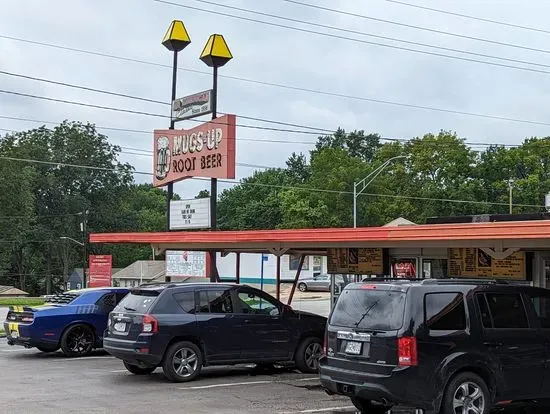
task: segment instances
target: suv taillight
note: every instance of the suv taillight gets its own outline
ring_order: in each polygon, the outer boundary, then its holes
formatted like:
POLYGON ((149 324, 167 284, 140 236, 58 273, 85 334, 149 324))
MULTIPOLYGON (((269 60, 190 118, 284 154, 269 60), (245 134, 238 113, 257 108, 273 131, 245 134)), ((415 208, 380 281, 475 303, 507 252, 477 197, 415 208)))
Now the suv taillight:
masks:
POLYGON ((328 332, 325 332, 324 340, 323 345, 323 355, 326 356, 327 356, 327 348, 328 336, 328 332))
POLYGON ((142 332, 147 333, 157 333, 158 331, 158 322, 155 318, 150 315, 147 314, 143 316, 143 325, 142 332))
POLYGON ((398 339, 398 366, 418 366, 417 342, 415 337, 402 337, 398 339))

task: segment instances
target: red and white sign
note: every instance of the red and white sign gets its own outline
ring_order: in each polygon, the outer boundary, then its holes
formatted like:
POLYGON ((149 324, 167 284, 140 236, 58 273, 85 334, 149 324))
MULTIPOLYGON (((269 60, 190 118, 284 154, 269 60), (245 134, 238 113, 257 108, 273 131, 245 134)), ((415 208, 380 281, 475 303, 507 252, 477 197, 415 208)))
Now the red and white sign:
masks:
POLYGON ((89 255, 89 280, 88 287, 110 287, 112 284, 112 255, 89 255))
POLYGON ((158 187, 190 177, 229 178, 235 178, 235 161, 236 115, 226 115, 188 130, 154 130, 154 186, 158 187))

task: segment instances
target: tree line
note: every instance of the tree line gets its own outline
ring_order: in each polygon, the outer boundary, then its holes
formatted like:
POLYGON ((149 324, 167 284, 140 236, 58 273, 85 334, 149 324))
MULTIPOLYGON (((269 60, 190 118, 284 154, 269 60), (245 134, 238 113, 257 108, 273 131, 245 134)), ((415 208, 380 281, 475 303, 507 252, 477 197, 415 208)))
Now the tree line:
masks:
MULTIPOLYGON (((544 197, 550 190, 550 138, 531 137, 516 147, 493 145, 475 149, 455 133, 446 131, 414 138, 408 141, 387 141, 376 134, 338 129, 333 135, 319 137, 315 146, 309 153, 291 154, 283 168, 258 171, 219 195, 218 223, 221 230, 340 227, 352 227, 353 183, 369 175, 388 159, 400 156, 375 178, 357 200, 358 226, 382 225, 400 216, 421 224, 431 216, 508 213, 509 180, 513 180, 514 213, 543 211, 544 197)), ((133 166, 120 162, 121 148, 109 143, 108 137, 98 132, 93 124, 66 121, 52 128, 43 127, 5 135, 0 142, 0 285, 13 285, 37 295, 61 289, 73 267, 82 267, 83 255, 82 247, 61 237, 83 241, 82 223, 86 218, 87 232, 164 231, 166 221, 166 192, 146 184, 137 184, 133 177, 133 166), (73 165, 84 165, 90 168, 78 168, 73 165)), ((149 246, 120 245, 90 246, 90 253, 113 254, 113 267, 124 267, 136 261, 151 258, 149 246)), ((196 197, 208 197, 208 191, 201 191, 196 197)))

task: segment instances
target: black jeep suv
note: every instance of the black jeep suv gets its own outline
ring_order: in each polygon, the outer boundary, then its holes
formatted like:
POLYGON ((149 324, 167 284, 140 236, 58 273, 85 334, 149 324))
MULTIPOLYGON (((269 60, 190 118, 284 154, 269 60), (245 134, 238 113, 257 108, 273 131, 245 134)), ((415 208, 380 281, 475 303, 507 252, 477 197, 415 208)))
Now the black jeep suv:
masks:
POLYGON ((384 413, 394 405, 404 405, 424 409, 426 413, 459 414, 486 414, 494 407, 512 402, 550 398, 550 290, 495 281, 465 280, 428 280, 421 281, 364 282, 348 285, 342 293, 330 317, 327 329, 325 356, 320 361, 320 378, 323 386, 329 394, 350 395, 353 404, 363 413, 384 413))
POLYGON ((104 349, 123 361, 129 372, 136 374, 149 374, 161 365, 165 375, 170 381, 181 382, 193 380, 199 375, 203 366, 247 363, 266 364, 293 362, 301 372, 317 372, 326 324, 326 318, 317 315, 296 311, 262 291, 243 285, 208 283, 166 284, 144 285, 131 291, 110 314, 104 338, 104 349))

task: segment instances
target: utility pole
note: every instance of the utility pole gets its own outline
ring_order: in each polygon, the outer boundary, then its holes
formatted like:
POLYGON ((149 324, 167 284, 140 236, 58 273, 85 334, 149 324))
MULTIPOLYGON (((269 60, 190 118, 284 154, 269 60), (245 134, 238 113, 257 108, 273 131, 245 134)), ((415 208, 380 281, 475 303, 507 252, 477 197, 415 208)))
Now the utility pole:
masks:
POLYGON ((84 210, 81 215, 82 215, 81 229, 83 237, 83 288, 86 288, 87 284, 86 277, 86 270, 88 266, 87 248, 88 242, 87 218, 89 212, 88 210, 84 210))
POLYGON ((509 179, 508 181, 509 193, 509 214, 512 215, 513 213, 513 187, 514 181, 513 179, 509 179))

